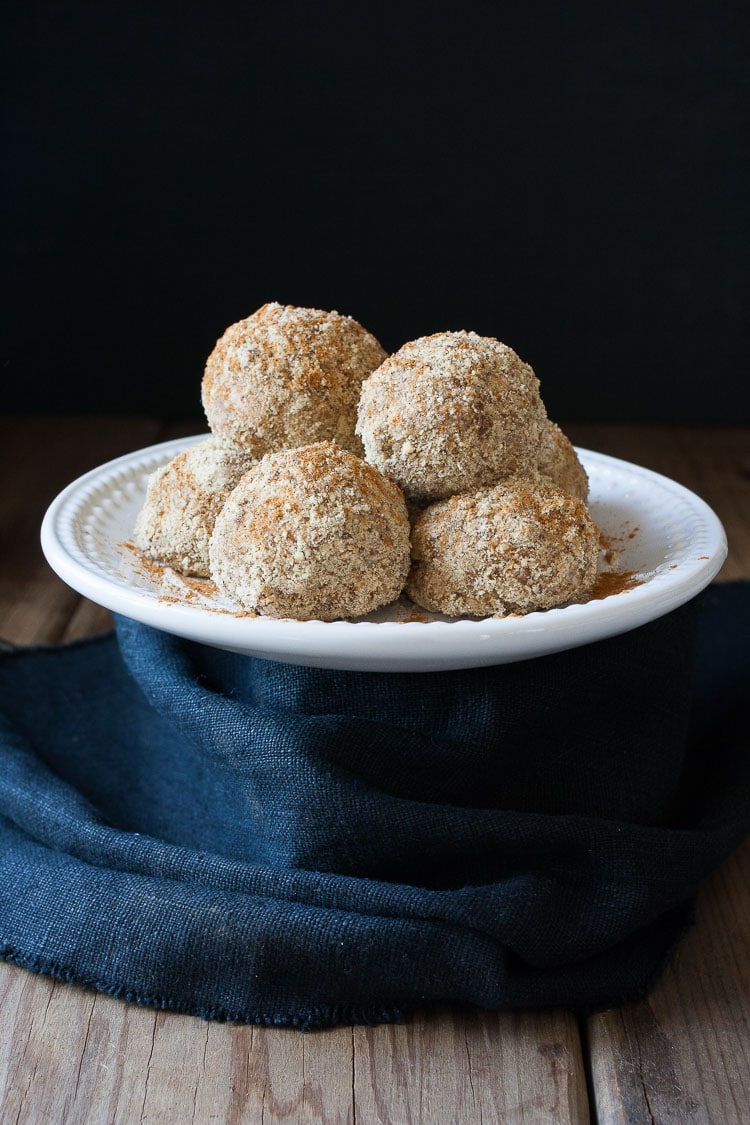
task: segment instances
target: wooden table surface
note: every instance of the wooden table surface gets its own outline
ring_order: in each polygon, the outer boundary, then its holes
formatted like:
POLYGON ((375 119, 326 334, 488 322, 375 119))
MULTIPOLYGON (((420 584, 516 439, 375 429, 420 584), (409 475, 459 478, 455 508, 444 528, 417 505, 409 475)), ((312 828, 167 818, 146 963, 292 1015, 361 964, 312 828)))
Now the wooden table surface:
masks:
MULTIPOLYGON (((415 1014, 397 1026, 347 1027, 312 1033, 219 1024, 139 1007, 0 963, 0 1123, 194 1122, 471 1122, 741 1123, 750 1121, 750 845, 746 842, 706 883, 699 900, 697 925, 686 935, 674 960, 646 1001, 578 1020, 565 1010, 492 1013, 464 1009, 415 1014)), ((65 587, 47 567, 38 548, 38 528, 45 507, 64 483, 113 456, 196 429, 139 418, 71 418, 0 421, 0 635, 19 643, 63 641, 107 629, 109 616, 65 587)), ((680 481, 712 504, 727 528, 731 553, 718 580, 750 577, 750 429, 679 427, 566 426, 576 444, 641 463, 680 481)))

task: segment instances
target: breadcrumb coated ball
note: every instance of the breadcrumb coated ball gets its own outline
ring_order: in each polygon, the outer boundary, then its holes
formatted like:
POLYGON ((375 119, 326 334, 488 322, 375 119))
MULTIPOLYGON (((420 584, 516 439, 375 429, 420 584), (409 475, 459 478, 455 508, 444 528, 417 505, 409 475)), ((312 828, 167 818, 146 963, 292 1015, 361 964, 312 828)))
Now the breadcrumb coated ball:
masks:
POLYGON ((500 616, 522 614, 587 598, 596 579, 599 548, 598 532, 584 505, 546 480, 536 478, 512 478, 490 488, 453 497, 431 505, 416 522, 412 534, 412 568, 405 589, 410 598, 424 608, 453 616, 500 616))
POLYGON ((365 614, 399 597, 409 568, 409 526, 404 499, 398 487, 373 468, 332 442, 323 442, 267 455, 245 475, 228 500, 216 522, 210 546, 211 574, 221 592, 244 609, 271 616, 328 621, 365 614))
POLYGON ((566 492, 585 503, 588 499, 588 477, 570 441, 560 428, 553 421, 547 420, 542 435, 537 464, 537 470, 566 492))
POLYGON ((137 518, 134 531, 134 541, 150 558, 170 566, 186 575, 204 577, 209 575, 209 542, 215 520, 228 495, 252 463, 252 458, 244 451, 230 446, 215 437, 210 437, 181 452, 170 462, 150 475, 144 504, 137 518))
POLYGON ((247 318, 229 326, 208 358, 202 384, 202 401, 211 430, 258 458, 269 452, 329 439, 354 452, 362 452, 354 432, 357 405, 363 379, 387 357, 377 340, 352 318, 333 312, 268 303, 247 318))
POLYGON ((358 413, 357 432, 363 442, 366 459, 400 486, 408 498, 418 501, 430 501, 491 484, 508 475, 535 470, 545 413, 539 392, 539 383, 533 371, 511 348, 492 338, 462 331, 441 333, 411 341, 384 362, 363 384, 358 413))

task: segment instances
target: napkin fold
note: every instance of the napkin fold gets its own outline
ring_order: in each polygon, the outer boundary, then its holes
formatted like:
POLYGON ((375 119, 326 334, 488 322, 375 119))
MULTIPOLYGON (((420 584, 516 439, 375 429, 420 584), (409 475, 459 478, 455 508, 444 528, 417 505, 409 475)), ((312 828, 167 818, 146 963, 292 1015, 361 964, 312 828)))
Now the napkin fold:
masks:
POLYGON ((690 920, 696 887, 750 829, 750 757, 740 700, 747 682, 750 583, 718 585, 676 612, 622 636, 524 663, 453 672, 392 674, 328 671, 221 653, 119 618, 115 634, 65 646, 14 650, 0 656, 0 958, 137 1002, 211 1018, 312 1028, 340 1023, 389 1021, 414 1006, 466 1002, 490 1009, 537 1006, 602 1007, 644 994, 690 920))

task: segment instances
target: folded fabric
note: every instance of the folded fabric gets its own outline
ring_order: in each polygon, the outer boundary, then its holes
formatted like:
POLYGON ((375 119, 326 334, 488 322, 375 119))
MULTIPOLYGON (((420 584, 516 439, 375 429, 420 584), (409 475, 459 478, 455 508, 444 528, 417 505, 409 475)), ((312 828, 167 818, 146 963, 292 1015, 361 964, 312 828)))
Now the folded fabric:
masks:
POLYGON ((310 1027, 389 1020, 413 1006, 467 1002, 491 1009, 537 1005, 592 1008, 639 996, 651 983, 689 921, 697 885, 750 830, 750 760, 740 703, 747 680, 750 583, 715 586, 681 610, 620 637, 523 663, 455 672, 392 675, 322 670, 274 663, 212 650, 120 618, 116 634, 66 646, 15 650, 0 657, 0 956, 32 969, 146 1004, 218 1019, 310 1027))

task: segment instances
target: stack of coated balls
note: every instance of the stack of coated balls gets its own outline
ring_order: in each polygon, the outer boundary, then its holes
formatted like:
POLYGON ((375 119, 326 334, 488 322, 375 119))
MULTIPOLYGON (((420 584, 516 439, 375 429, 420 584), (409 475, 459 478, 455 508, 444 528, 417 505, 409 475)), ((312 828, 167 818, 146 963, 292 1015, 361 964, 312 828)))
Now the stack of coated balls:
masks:
POLYGON ((363 616, 405 594, 422 608, 451 616, 506 616, 584 600, 592 593, 597 571, 600 535, 587 510, 588 480, 571 444, 546 414, 534 370, 501 341, 466 331, 440 333, 411 341, 389 357, 374 337, 352 318, 333 312, 270 304, 228 328, 207 360, 201 396, 212 435, 185 450, 149 478, 146 499, 135 526, 134 540, 147 557, 187 575, 213 579, 220 592, 239 610, 281 618, 331 620, 363 616))

